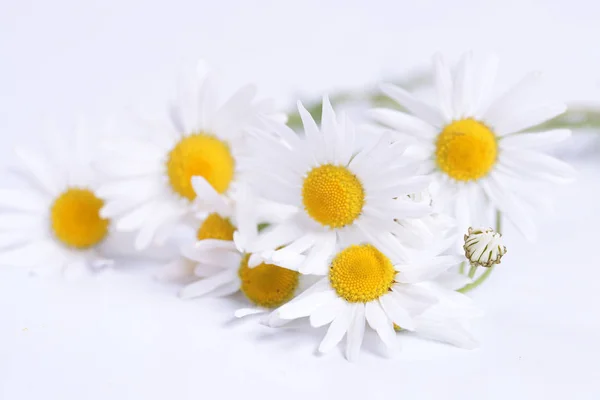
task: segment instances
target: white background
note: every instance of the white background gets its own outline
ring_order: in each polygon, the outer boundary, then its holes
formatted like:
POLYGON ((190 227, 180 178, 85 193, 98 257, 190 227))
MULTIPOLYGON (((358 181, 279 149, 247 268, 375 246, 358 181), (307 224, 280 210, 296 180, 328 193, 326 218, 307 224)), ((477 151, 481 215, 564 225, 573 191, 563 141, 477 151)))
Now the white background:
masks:
MULTIPOLYGON (((600 262, 597 254, 600 183, 599 153, 588 152, 574 161, 580 172, 579 182, 558 192, 556 212, 541 223, 541 237, 536 244, 526 243, 509 229, 506 234, 509 253, 488 283, 473 294, 488 314, 477 326, 482 348, 471 352, 406 336, 402 355, 394 359, 383 358, 374 337, 368 337, 362 357, 354 364, 347 363, 339 350, 321 357, 313 354, 322 332, 274 332, 250 321, 233 321, 231 315, 240 299, 183 302, 174 297, 178 288, 153 281, 150 267, 124 265, 90 280, 32 279, 22 271, 0 269, 0 400, 42 399, 107 399, 326 398, 477 398, 481 399, 534 398, 600 399, 600 322, 600 262)), ((502 58, 500 85, 509 84, 531 69, 542 69, 559 94, 572 103, 600 103, 600 7, 593 1, 322 1, 165 1, 119 0, 85 1, 1 0, 0 11, 0 160, 9 162, 12 144, 36 141, 48 121, 68 130, 80 115, 100 126, 114 114, 133 107, 158 114, 174 91, 176 74, 201 56, 220 70, 228 90, 246 82, 257 82, 263 95, 273 96, 282 107, 338 89, 361 89, 428 64, 431 54, 440 49, 454 59, 465 49, 496 51, 502 58)))

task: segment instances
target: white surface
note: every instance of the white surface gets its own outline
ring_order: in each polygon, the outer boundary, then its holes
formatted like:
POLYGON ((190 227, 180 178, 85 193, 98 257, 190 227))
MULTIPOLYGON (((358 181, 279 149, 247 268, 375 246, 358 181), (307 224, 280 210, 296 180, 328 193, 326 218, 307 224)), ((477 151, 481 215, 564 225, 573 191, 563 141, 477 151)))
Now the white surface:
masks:
MULTIPOLYGON (((280 332, 257 324, 255 320, 234 321, 232 313, 240 303, 237 299, 181 301, 175 297, 176 288, 151 281, 148 269, 132 268, 110 271, 93 279, 74 281, 28 278, 20 271, 0 270, 0 313, 3 322, 0 337, 0 399, 125 399, 272 398, 379 398, 383 395, 417 399, 438 398, 530 399, 539 398, 597 399, 600 393, 598 359, 600 330, 597 308, 600 301, 598 260, 590 256, 597 243, 596 235, 585 235, 590 226, 600 225, 600 214, 585 211, 595 209, 600 192, 599 165, 581 164, 581 181, 559 195, 556 215, 543 223, 540 243, 531 246, 514 239, 507 241, 509 253, 487 284, 473 294, 488 313, 478 325, 482 348, 469 351, 402 335, 405 350, 395 359, 385 359, 374 336, 367 337, 364 350, 356 364, 347 363, 340 349, 322 357, 313 354, 324 331, 299 329, 295 332, 280 332), (571 231, 561 232, 556 227, 569 225, 571 231)), ((515 237, 509 229, 506 238, 515 237)))
MULTIPOLYGON (((151 281, 149 268, 123 266, 90 280, 76 281, 34 279, 12 269, 0 269, 0 399, 115 399, 282 398, 412 398, 525 398, 600 398, 599 336, 600 273, 596 256, 600 165, 589 161, 580 163, 581 181, 559 192, 556 216, 543 220, 540 241, 532 247, 507 230, 508 255, 488 283, 474 294, 489 314, 478 326, 483 348, 471 352, 415 339, 405 340, 404 352, 395 360, 385 359, 371 336, 358 363, 348 364, 339 351, 320 358, 313 354, 323 331, 278 334, 251 321, 231 322, 236 299, 181 302, 174 296, 176 288, 151 281)), ((313 96, 334 88, 360 87, 426 63, 433 52, 441 49, 454 58, 465 49, 491 49, 502 56, 501 82, 512 82, 529 69, 542 68, 567 100, 597 102, 600 97, 600 54, 597 50, 599 5, 590 1, 440 1, 404 2, 315 1, 156 2, 107 0, 95 2, 1 1, 0 7, 0 157, 7 157, 14 142, 30 142, 42 133, 45 119, 67 128, 81 113, 97 123, 131 105, 162 113, 165 99, 173 93, 176 72, 199 57, 205 57, 221 70, 230 88, 249 81, 259 83, 262 94, 274 96, 282 105, 292 104, 297 95, 313 96)))

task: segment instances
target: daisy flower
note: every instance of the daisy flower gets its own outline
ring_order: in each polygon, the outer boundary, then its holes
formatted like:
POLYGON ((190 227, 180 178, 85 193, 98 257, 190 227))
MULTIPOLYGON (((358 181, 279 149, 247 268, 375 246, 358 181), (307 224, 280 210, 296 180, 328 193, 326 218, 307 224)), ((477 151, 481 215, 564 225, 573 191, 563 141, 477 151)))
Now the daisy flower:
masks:
POLYGON ((107 249, 106 242, 110 234, 110 221, 99 214, 104 201, 97 194, 100 175, 90 167, 96 144, 93 136, 79 127, 74 134, 61 135, 53 131, 44 136, 44 154, 20 147, 14 150, 19 162, 14 171, 19 179, 19 187, 0 189, 0 264, 28 267, 39 273, 62 271, 69 273, 83 273, 90 267, 98 267, 111 263, 104 255, 107 249))
POLYGON ((249 308, 244 308, 236 312, 236 316, 255 314, 282 305, 302 290, 305 279, 298 272, 262 262, 254 268, 247 267, 250 254, 244 252, 244 245, 257 235, 259 223, 273 223, 285 218, 289 212, 288 208, 265 202, 254 196, 248 188, 240 184, 229 197, 221 196, 200 177, 194 177, 191 182, 199 198, 213 200, 203 206, 212 205, 212 211, 205 216, 197 232, 197 242, 181 246, 182 259, 169 267, 193 272, 194 282, 184 287, 180 293, 182 298, 192 298, 206 295, 221 296, 240 292, 254 305, 249 308))
POLYGON ((376 332, 386 346, 393 350, 399 348, 394 329, 394 324, 408 331, 417 330, 417 317, 439 301, 437 291, 417 284, 432 279, 460 261, 455 256, 441 256, 431 257, 428 261, 415 264, 405 264, 397 260, 404 258, 394 254, 386 254, 371 243, 351 244, 341 249, 333 256, 323 277, 299 296, 274 311, 269 320, 291 320, 309 316, 310 324, 314 327, 329 325, 327 332, 319 347, 319 352, 326 352, 334 348, 346 335, 346 355, 349 360, 354 360, 360 351, 366 323, 376 332))
POLYGON ((437 89, 437 102, 432 106, 394 85, 382 85, 382 91, 402 106, 407 112, 385 109, 374 109, 371 114, 375 120, 399 133, 401 137, 409 137, 415 140, 417 150, 426 157, 425 170, 434 177, 434 199, 442 204, 450 204, 463 229, 473 224, 492 223, 491 217, 497 209, 527 237, 533 239, 536 233, 531 213, 542 206, 548 206, 540 192, 548 182, 563 182, 573 177, 573 169, 565 163, 544 153, 546 149, 569 138, 571 131, 564 129, 530 132, 525 131, 565 112, 566 107, 562 102, 540 99, 533 96, 540 77, 538 73, 528 75, 511 89, 497 98, 492 98, 497 62, 496 57, 475 58, 469 53, 464 55, 455 69, 450 70, 440 55, 434 56, 435 81, 437 89))
POLYGON ((191 181, 192 176, 202 176, 219 194, 227 194, 240 179, 241 171, 240 157, 244 152, 244 130, 259 123, 259 117, 281 119, 282 115, 273 113, 271 102, 256 99, 256 89, 252 86, 243 87, 222 104, 218 103, 213 93, 212 84, 213 78, 202 63, 198 68, 195 81, 182 89, 177 102, 170 110, 171 125, 154 124, 146 128, 142 135, 127 134, 113 137, 105 142, 105 155, 107 162, 98 164, 111 178, 98 189, 98 193, 106 202, 101 212, 102 217, 114 219, 117 230, 137 232, 136 247, 141 250, 154 242, 163 242, 170 234, 173 227, 189 216, 191 205, 196 196, 191 181))
POLYGON ((418 166, 412 159, 405 157, 406 143, 402 141, 393 142, 386 133, 374 144, 364 147, 357 147, 355 126, 345 117, 338 121, 329 101, 326 96, 323 101, 322 124, 318 126, 302 104, 298 103, 299 112, 304 126, 304 136, 299 136, 285 125, 270 123, 267 131, 253 131, 254 140, 249 141, 255 154, 260 154, 249 168, 249 180, 266 199, 295 207, 299 210, 288 220, 265 231, 251 245, 252 250, 276 264, 291 268, 305 274, 324 272, 340 241, 352 241, 357 238, 367 238, 382 247, 399 246, 396 250, 406 258, 409 251, 408 244, 419 240, 413 229, 405 227, 404 221, 430 214, 429 204, 413 201, 407 195, 425 190, 430 180, 414 174, 418 166))

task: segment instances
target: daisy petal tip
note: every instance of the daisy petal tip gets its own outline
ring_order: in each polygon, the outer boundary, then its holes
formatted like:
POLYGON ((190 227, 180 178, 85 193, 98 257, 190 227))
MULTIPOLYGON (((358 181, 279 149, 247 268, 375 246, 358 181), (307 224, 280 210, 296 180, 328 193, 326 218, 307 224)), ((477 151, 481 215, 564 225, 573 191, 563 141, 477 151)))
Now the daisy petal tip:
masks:
POLYGON ((183 289, 179 290, 178 295, 179 298, 185 300, 191 299, 193 296, 188 292, 190 291, 185 289, 187 288, 181 288, 183 289))

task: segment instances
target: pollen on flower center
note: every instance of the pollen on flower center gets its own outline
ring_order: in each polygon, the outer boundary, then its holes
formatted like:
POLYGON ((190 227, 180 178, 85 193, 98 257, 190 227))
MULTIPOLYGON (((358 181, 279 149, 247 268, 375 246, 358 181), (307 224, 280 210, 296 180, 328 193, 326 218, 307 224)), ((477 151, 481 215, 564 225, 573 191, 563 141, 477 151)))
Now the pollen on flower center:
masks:
POLYGON ((166 164, 169 181, 173 190, 183 197, 193 201, 196 195, 190 181, 193 176, 203 176, 217 192, 224 193, 228 188, 234 176, 235 162, 228 145, 214 136, 203 133, 197 133, 181 139, 169 153, 166 164))
POLYGON ((455 121, 446 126, 438 136, 436 146, 436 160, 438 167, 452 178, 459 181, 469 181, 481 178, 489 173, 497 159, 497 141, 493 132, 481 122, 469 118, 455 121))
POLYGON ((211 213, 203 222, 197 233, 197 240, 214 239, 232 241, 235 228, 231 223, 229 219, 221 217, 218 213, 211 213))
POLYGON ((302 190, 303 203, 306 211, 314 220, 325 226, 333 228, 340 228, 350 224, 355 221, 362 211, 365 200, 364 188, 358 178, 344 166, 327 164, 313 168, 304 179, 302 190))
POLYGON ((50 211, 51 228, 56 238, 67 246, 79 249, 84 249, 96 245, 104 239, 108 232, 109 220, 101 218, 99 211, 103 205, 103 201, 97 197, 91 190, 79 188, 69 188, 55 199, 50 211))
POLYGON ((388 292, 394 282, 396 272, 391 261, 373 245, 365 244, 363 245, 353 245, 338 253, 330 264, 329 279, 332 287, 340 297, 351 303, 372 301, 377 299, 388 292))
POLYGON ((288 301, 293 297, 299 282, 299 273, 294 271, 270 264, 263 263, 253 268, 248 268, 248 263, 249 255, 245 255, 242 261, 238 272, 241 282, 241 290, 248 299, 253 303, 259 306, 267 308, 275 308, 283 304, 288 301))

